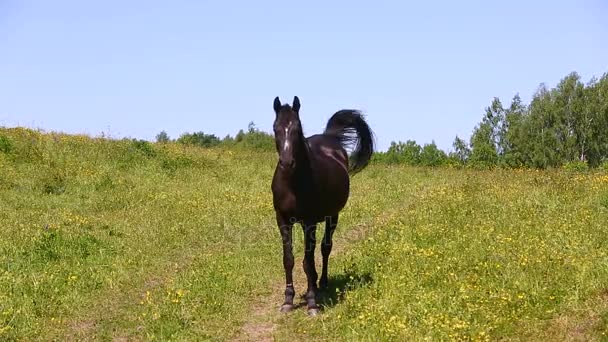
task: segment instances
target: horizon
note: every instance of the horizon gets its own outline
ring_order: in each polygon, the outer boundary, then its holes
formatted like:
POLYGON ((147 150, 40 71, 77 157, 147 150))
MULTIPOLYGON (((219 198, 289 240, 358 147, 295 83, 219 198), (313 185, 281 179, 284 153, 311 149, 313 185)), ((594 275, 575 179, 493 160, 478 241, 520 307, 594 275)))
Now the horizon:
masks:
POLYGON ((0 84, 0 126, 18 126, 76 134, 152 140, 163 130, 174 140, 182 133, 199 131, 219 137, 232 136, 252 122, 261 130, 272 134, 272 101, 276 95, 289 104, 295 95, 302 101, 301 119, 306 136, 321 132, 331 114, 342 108, 362 109, 376 136, 378 150, 386 151, 392 141, 415 140, 420 146, 434 141, 441 150, 449 151, 456 135, 467 141, 495 96, 506 106, 517 93, 527 105, 540 83, 552 88, 570 72, 577 72, 585 83, 608 72, 608 48, 601 42, 608 32, 605 21, 608 5, 598 0, 588 0, 575 4, 566 1, 529 3, 520 0, 506 4, 490 4, 480 1, 403 4, 386 1, 373 4, 340 1, 322 6, 321 2, 285 4, 273 0, 260 3, 215 4, 195 2, 152 5, 139 0, 127 4, 115 1, 98 4, 64 1, 54 2, 34 1, 27 3, 9 0, 0 3, 0 84))

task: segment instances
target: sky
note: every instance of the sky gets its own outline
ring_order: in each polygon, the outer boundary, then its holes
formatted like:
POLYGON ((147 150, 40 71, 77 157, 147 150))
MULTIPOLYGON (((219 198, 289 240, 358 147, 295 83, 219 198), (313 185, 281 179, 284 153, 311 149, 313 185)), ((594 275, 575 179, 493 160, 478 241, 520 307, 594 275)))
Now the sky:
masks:
POLYGON ((184 132, 202 131, 222 137, 235 134, 252 120, 257 127, 270 133, 274 117, 272 106, 275 96, 288 103, 297 95, 302 103, 300 115, 306 136, 321 133, 329 117, 340 108, 362 109, 375 134, 378 148, 385 151, 392 141, 416 140, 420 145, 433 142, 448 152, 456 135, 468 139, 494 97, 499 97, 506 107, 517 92, 527 103, 541 82, 553 87, 570 72, 577 71, 585 82, 608 71, 608 4, 605 0, 467 1, 303 1, 137 1, 0 0, 0 126, 23 126, 47 130, 152 140, 163 129, 174 139, 184 132))

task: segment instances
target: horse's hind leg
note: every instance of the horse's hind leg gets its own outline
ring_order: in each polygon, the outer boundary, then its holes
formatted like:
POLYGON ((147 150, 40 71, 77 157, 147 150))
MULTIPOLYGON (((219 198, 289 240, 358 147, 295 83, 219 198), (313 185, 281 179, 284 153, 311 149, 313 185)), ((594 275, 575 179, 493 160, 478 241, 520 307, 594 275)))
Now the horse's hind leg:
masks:
POLYGON ((316 302, 316 292, 317 288, 316 284, 318 275, 315 268, 315 263, 314 254, 316 242, 316 223, 304 223, 305 253, 303 263, 303 267, 307 277, 308 286, 305 298, 307 302, 308 314, 314 316, 319 312, 319 308, 316 302))
POLYGON ((294 260, 292 244, 292 231, 293 223, 279 215, 277 215, 277 222, 281 233, 283 249, 283 262, 284 266, 286 283, 285 294, 285 300, 281 308, 281 312, 287 312, 292 310, 294 306, 293 301, 295 294, 293 283, 293 274, 294 260))
POLYGON ((321 249, 323 260, 321 277, 319 283, 319 288, 323 289, 327 288, 328 282, 328 262, 331 252, 333 244, 332 240, 333 234, 336 228, 338 220, 338 215, 331 217, 327 217, 325 221, 325 231, 323 239, 321 243, 321 249))

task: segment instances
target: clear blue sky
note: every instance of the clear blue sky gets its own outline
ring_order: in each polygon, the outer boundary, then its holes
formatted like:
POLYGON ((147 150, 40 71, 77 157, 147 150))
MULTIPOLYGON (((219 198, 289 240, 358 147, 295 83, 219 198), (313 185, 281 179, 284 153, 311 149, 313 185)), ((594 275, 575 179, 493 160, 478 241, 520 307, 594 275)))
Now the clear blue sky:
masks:
POLYGON ((456 134, 467 139, 495 95, 508 104, 517 91, 527 103, 541 81, 552 87, 569 72, 578 71, 585 82, 608 71, 608 4, 605 0, 471 1, 295 1, 130 1, 0 0, 0 125, 29 127, 99 135, 102 131, 112 136, 151 139, 164 128, 173 138, 186 131, 202 131, 222 137, 247 127, 249 120, 270 133, 273 119, 272 102, 276 95, 289 102, 297 94, 302 102, 301 117, 306 135, 320 132, 331 114, 341 108, 362 108, 377 136, 379 147, 386 150, 392 140, 414 139, 422 144, 434 139, 441 149, 448 150, 456 134))

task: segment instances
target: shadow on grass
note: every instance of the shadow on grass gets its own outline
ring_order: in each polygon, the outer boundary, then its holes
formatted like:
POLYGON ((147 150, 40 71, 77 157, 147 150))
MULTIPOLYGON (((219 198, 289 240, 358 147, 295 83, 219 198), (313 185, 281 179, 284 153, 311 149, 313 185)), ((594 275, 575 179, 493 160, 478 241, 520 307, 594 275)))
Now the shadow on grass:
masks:
MULTIPOLYGON (((370 273, 359 274, 349 273, 332 276, 329 276, 327 288, 323 289, 318 289, 317 296, 317 304, 323 309, 332 308, 342 301, 347 292, 366 286, 373 282, 373 279, 370 273)), ((299 299, 294 306, 295 309, 306 308, 307 304, 305 298, 305 292, 300 294, 299 299)))
POLYGON ((343 299, 347 292, 369 285, 373 280, 372 276, 368 273, 360 274, 345 273, 347 274, 340 274, 333 276, 329 276, 329 282, 327 288, 319 290, 319 304, 325 309, 333 307, 340 303, 343 299))

